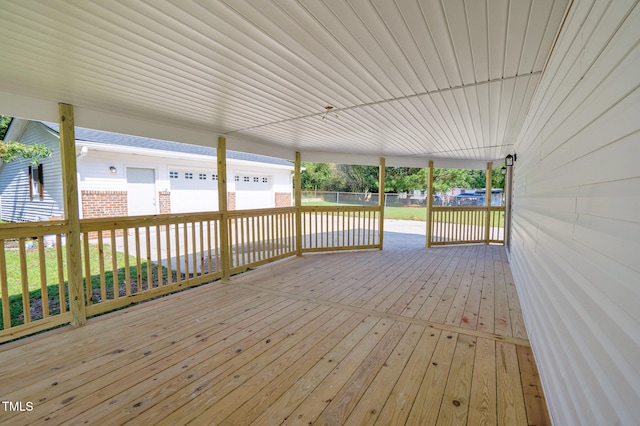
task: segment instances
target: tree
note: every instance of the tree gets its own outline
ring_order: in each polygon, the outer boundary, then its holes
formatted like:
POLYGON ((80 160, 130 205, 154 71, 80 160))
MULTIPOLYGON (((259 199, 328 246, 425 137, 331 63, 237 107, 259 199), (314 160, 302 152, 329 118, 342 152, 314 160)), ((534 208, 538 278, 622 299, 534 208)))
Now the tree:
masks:
POLYGON ((434 192, 449 192, 453 187, 476 188, 481 188, 485 186, 484 176, 484 172, 480 170, 454 169, 442 169, 436 168, 434 171, 434 192))
POLYGON ((27 145, 16 142, 8 142, 0 141, 0 160, 4 163, 12 162, 20 158, 30 160, 32 165, 37 165, 40 159, 46 158, 51 155, 51 149, 42 144, 27 145))
POLYGON ((385 192, 393 192, 400 193, 415 190, 425 190, 427 185, 427 169, 403 167, 385 167, 385 192))
POLYGON ((11 117, 3 115, 0 115, 0 161, 3 163, 7 163, 12 162, 20 158, 23 159, 30 160, 32 165, 37 165, 40 159, 46 158, 51 155, 51 149, 43 144, 26 145, 18 142, 5 142, 3 139, 11 121, 11 117))
POLYGON ((362 193, 375 192, 378 190, 378 167, 372 166, 339 164, 338 168, 339 176, 344 178, 346 190, 352 192, 364 192, 362 193))
POLYGON ((335 164, 321 163, 315 163, 305 162, 301 164, 304 168, 301 173, 301 189, 308 191, 314 190, 329 191, 335 190, 336 187, 344 187, 344 182, 339 181, 337 170, 335 164))
POLYGON ((0 115, 0 140, 3 140, 7 130, 11 122, 12 118, 13 117, 2 115, 0 115))
MULTIPOLYGON (((305 169, 301 174, 302 189, 307 190, 341 191, 362 192, 378 192, 378 167, 374 166, 316 163, 303 163, 305 169)), ((452 188, 457 187, 480 189, 486 186, 486 170, 452 169, 436 169, 434 171, 434 192, 450 192, 452 188)), ((392 167, 385 167, 385 192, 394 192, 398 193, 416 190, 423 190, 427 188, 428 168, 392 167)), ((492 188, 504 188, 504 177, 500 172, 501 166, 492 170, 492 188)))

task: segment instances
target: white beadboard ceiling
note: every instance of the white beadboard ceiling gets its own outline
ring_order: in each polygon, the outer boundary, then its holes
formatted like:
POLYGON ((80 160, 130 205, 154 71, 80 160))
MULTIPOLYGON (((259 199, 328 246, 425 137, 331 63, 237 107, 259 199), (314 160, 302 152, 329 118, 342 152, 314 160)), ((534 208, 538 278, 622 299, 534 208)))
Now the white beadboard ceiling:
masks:
POLYGON ((199 0, 40 0, 0 0, 0 113, 34 119, 56 120, 57 102, 74 104, 78 126, 215 146, 218 135, 226 136, 229 148, 291 158, 295 151, 302 152, 303 160, 356 161, 367 163, 383 155, 393 165, 423 165, 430 159, 440 162, 475 164, 500 159, 512 152, 569 0, 199 0), (335 108, 322 120, 327 104, 335 108))

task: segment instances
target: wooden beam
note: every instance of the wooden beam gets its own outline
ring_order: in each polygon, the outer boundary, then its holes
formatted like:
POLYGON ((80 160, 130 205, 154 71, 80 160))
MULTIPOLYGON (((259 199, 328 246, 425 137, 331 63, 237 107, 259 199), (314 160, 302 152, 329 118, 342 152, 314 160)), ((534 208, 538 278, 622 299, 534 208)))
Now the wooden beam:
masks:
POLYGON ((380 160, 379 171, 379 234, 379 247, 381 251, 383 248, 384 226, 385 193, 384 181, 385 179, 385 158, 381 156, 380 160))
POLYGON ((226 138, 218 137, 217 154, 218 191, 218 203, 219 211, 222 215, 220 226, 220 261, 223 280, 230 280, 230 264, 229 241, 229 219, 227 201, 227 181, 226 158, 226 138))
POLYGON ((65 217, 68 223, 66 238, 67 269, 69 292, 69 307, 72 314, 71 325, 84 325, 86 321, 86 308, 83 288, 79 212, 76 153, 75 148, 74 114, 72 105, 59 103, 60 127, 60 140, 64 206, 65 210, 65 217))
POLYGON ((433 196, 434 165, 433 161, 429 161, 428 166, 427 198, 426 203, 426 210, 427 208, 426 217, 426 246, 431 248, 432 242, 432 218, 433 196))
POLYGON ((492 173, 492 162, 487 162, 486 179, 486 193, 485 191, 486 207, 485 227, 484 240, 485 244, 489 244, 490 238, 491 213, 491 209, 492 173))
POLYGON ((300 152, 296 152, 295 157, 294 186, 294 193, 296 212, 296 252, 297 256, 302 256, 302 223, 301 200, 301 156, 300 152))

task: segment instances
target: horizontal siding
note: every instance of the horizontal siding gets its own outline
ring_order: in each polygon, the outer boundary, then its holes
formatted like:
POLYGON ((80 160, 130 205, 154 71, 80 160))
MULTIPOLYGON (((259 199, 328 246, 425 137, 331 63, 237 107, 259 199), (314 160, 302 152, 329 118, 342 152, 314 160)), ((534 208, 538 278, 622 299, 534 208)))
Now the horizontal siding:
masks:
POLYGON ((27 144, 44 144, 52 149, 52 155, 48 158, 40 160, 43 166, 44 198, 37 196, 29 198, 29 177, 28 173, 29 161, 21 160, 3 165, 0 171, 0 195, 2 220, 11 221, 29 221, 46 220, 52 216, 64 216, 64 209, 62 187, 62 174, 60 154, 58 139, 46 130, 40 123, 31 122, 27 127, 19 142, 27 144))
POLYGON ((574 2, 537 90, 523 130, 516 143, 517 161, 515 165, 513 227, 511 250, 512 269, 554 424, 573 425, 640 425, 640 222, 640 77, 640 8, 637 1, 595 1, 574 2))

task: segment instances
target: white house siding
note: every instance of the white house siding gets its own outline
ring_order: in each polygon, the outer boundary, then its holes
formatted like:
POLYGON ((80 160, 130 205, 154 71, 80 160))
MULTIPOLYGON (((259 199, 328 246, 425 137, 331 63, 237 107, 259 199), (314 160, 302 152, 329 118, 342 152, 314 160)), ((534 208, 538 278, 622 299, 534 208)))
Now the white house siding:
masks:
MULTIPOLYGON (((135 158, 137 156, 108 152, 100 151, 90 148, 86 155, 77 159, 77 168, 80 179, 78 185, 80 191, 86 190, 99 191, 127 191, 126 167, 156 168, 155 164, 143 157, 135 158), (111 166, 115 167, 117 172, 113 175, 109 169, 111 166)), ((83 146, 80 141, 77 145, 78 150, 83 146)))
POLYGON ((574 1, 535 96, 525 126, 515 145, 513 232, 511 251, 512 267, 530 337, 553 421, 559 425, 640 425, 640 248, 640 7, 636 1, 574 1))
POLYGON ((28 169, 30 162, 25 160, 20 160, 0 166, 2 170, 0 182, 1 219, 7 221, 29 221, 46 220, 51 217, 59 217, 64 215, 64 204, 62 190, 62 175, 60 154, 58 138, 46 130, 44 126, 39 123, 31 122, 27 126, 19 142, 30 144, 35 143, 42 143, 52 149, 52 156, 40 161, 43 166, 44 198, 40 198, 38 193, 30 198, 28 169))

